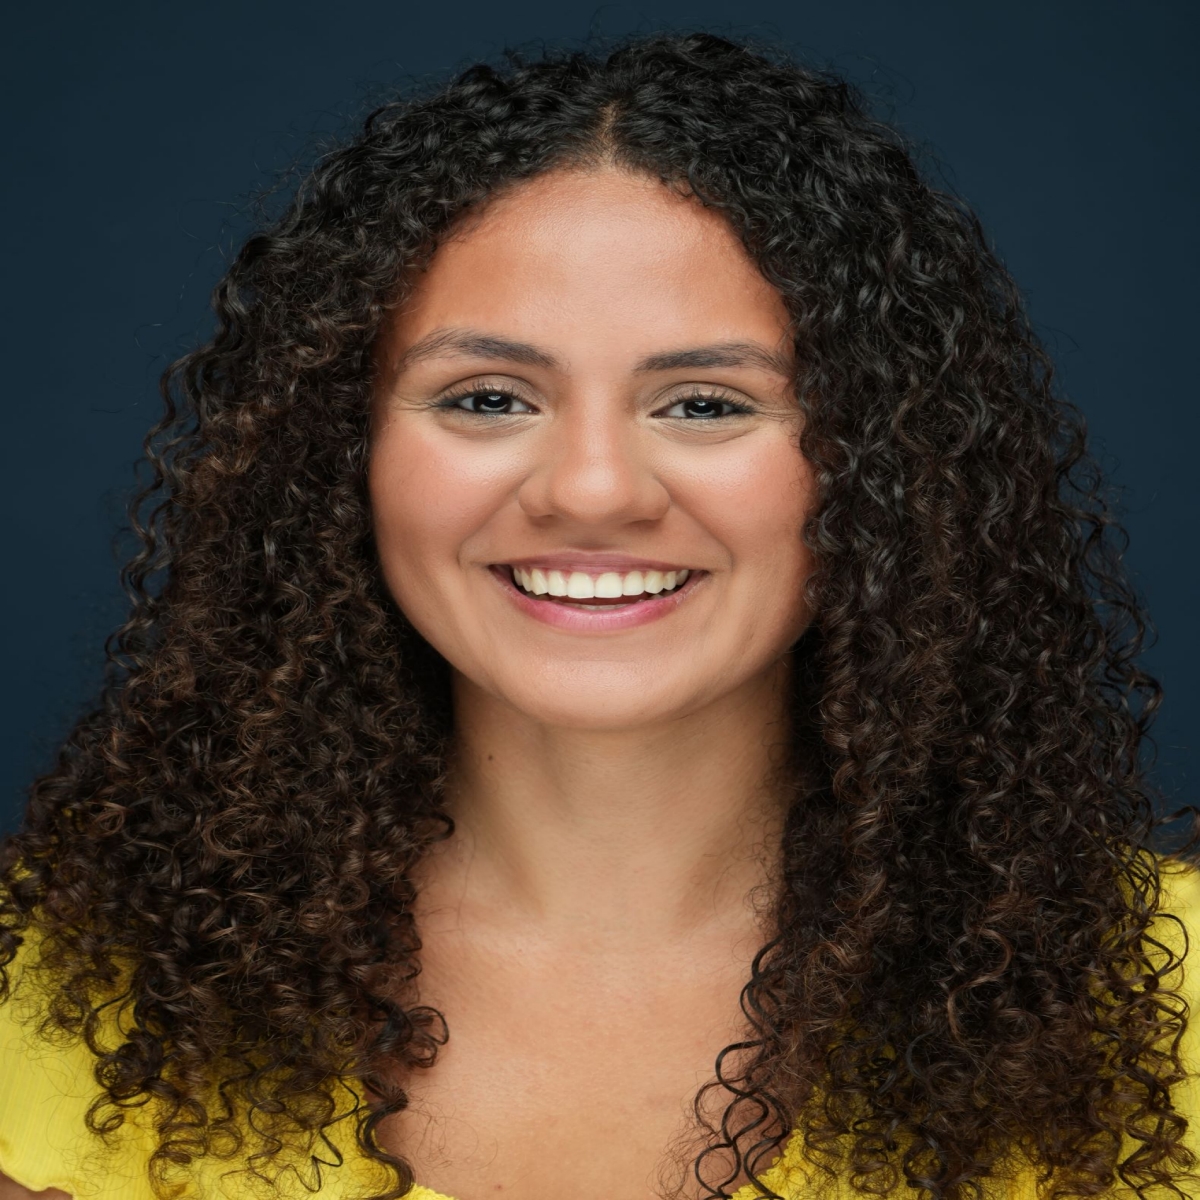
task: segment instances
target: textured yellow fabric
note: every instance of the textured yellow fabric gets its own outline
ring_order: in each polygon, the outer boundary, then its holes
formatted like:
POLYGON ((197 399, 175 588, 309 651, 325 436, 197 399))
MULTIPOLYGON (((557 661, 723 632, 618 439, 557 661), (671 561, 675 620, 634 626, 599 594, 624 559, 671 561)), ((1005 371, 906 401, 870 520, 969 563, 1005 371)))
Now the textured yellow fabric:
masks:
MULTIPOLYGON (((87 1132, 83 1118, 98 1089, 93 1079, 91 1053, 78 1044, 52 1044, 37 1036, 38 992, 18 960, 10 970, 15 983, 12 998, 0 1007, 0 1171, 34 1191, 54 1187, 78 1197, 99 1200, 154 1200, 145 1169, 153 1141, 146 1126, 130 1119, 109 1142, 87 1132)), ((254 1183, 242 1173, 230 1174, 232 1164, 207 1162, 174 1191, 179 1200, 308 1200, 318 1192, 322 1200, 350 1200, 368 1195, 382 1184, 376 1167, 355 1153, 350 1121, 339 1135, 336 1124, 327 1145, 282 1168, 271 1182, 254 1183)), ((1191 949, 1181 988, 1193 1012, 1200 1014, 1200 970, 1190 969, 1200 951, 1200 871, 1172 867, 1163 873, 1167 911, 1177 915, 1188 932, 1191 949)), ((777 1192, 799 1200, 822 1195, 831 1200, 848 1200, 855 1195, 845 1181, 826 1186, 802 1159, 794 1142, 761 1178, 777 1192)), ((1185 1064, 1192 1074, 1177 1101, 1183 1113, 1200 1127, 1200 1022, 1198 1018, 1183 1044, 1185 1064)), ((1038 1200, 1031 1173, 990 1185, 995 1200, 1038 1200)), ((1163 921, 1160 939, 1179 952, 1184 932, 1176 922, 1163 921)), ((409 1200, 451 1200, 427 1188, 416 1187, 409 1200)), ((1192 1129, 1190 1145, 1200 1152, 1200 1129, 1192 1129)), ((737 1200, 750 1200, 751 1188, 739 1191, 737 1200)), ((570 1164, 564 1164, 564 1177, 570 1178, 570 1164)))

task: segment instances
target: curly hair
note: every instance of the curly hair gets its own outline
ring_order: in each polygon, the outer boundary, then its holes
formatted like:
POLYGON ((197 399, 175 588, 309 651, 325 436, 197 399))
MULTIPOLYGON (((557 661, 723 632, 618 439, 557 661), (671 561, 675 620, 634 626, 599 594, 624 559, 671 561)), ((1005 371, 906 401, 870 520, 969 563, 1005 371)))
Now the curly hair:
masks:
POLYGON ((453 739, 447 666, 399 612, 380 577, 366 488, 374 344, 411 278, 467 210, 546 170, 612 165, 651 176, 722 212, 789 309, 800 368, 796 391, 819 500, 802 533, 815 557, 811 625, 796 648, 793 746, 807 773, 787 816, 775 920, 742 992, 746 1037, 723 1051, 694 1105, 706 1142, 690 1169, 709 1197, 727 1197, 739 1171, 758 1175, 796 1127, 810 1160, 875 1194, 904 1182, 939 1200, 971 1196, 1018 1151, 1054 1178, 1057 1196, 1177 1185, 1195 1163, 1172 1100, 1187 1009, 1150 932, 1161 903, 1156 810, 1143 753, 1161 689, 1136 663, 1149 626, 1120 563, 1125 541, 1075 407, 1061 398, 1016 289, 967 205, 924 180, 910 148, 843 79, 797 65, 782 52, 702 33, 638 36, 606 49, 515 53, 374 109, 357 135, 319 158, 283 211, 247 240, 214 291, 215 333, 163 372, 164 417, 145 440, 151 478, 132 508, 140 549, 125 570, 132 614, 108 644, 109 676, 100 702, 74 729, 3 850, 0 963, 36 934, 39 966, 56 980, 45 1028, 88 1039, 102 1090, 87 1119, 100 1132, 154 1101, 156 1186, 203 1155, 241 1155, 265 1169, 293 1136, 318 1140, 341 1115, 332 1079, 350 1087, 357 1148, 389 1173, 388 1199, 410 1189, 411 1165, 378 1145, 378 1125, 407 1102, 394 1070, 430 1063, 448 1034, 441 1013, 404 999, 420 968, 412 866, 454 827, 442 804, 453 739), (120 1045, 99 1044, 101 1014, 116 1002, 126 1013, 120 1045), (719 1122, 700 1115, 712 1088, 727 1094, 719 1122))

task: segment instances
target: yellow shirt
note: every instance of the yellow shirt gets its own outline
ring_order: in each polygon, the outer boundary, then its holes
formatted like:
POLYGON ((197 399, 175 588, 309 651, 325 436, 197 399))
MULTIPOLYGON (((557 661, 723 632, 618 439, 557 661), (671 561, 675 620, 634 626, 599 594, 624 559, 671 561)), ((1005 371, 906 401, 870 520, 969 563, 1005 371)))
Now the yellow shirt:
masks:
MULTIPOLYGON (((9 969, 15 985, 12 998, 0 1007, 0 1172, 34 1191, 54 1187, 77 1197, 99 1200, 155 1200, 145 1168, 155 1140, 149 1128, 129 1117, 110 1145, 86 1130, 83 1114, 98 1092, 91 1053, 81 1044, 51 1044, 37 1036, 31 1023, 38 1009, 34 989, 21 987, 20 959, 9 969)), ((317 1193, 324 1200, 358 1200, 386 1186, 389 1177, 355 1151, 352 1120, 331 1127, 328 1148, 278 1169, 274 1183, 257 1183, 241 1172, 230 1176, 237 1163, 204 1160, 173 1195, 200 1200, 309 1200, 317 1193)), ((777 1192, 795 1200, 821 1192, 831 1200, 848 1200, 858 1194, 841 1181, 827 1191, 801 1157, 797 1144, 789 1144, 761 1180, 777 1192)), ((1200 947, 1200 871, 1173 867, 1163 871, 1164 909, 1180 917, 1192 947, 1200 947)), ((1191 1123, 1188 1144, 1200 1154, 1200 1014, 1186 1031, 1182 1051, 1189 1076, 1175 1102, 1191 1123)), ((1009 1200, 1037 1200, 1032 1175, 989 1185, 989 1194, 1009 1200)), ((1192 950, 1179 985, 1193 1013, 1200 1013, 1200 972, 1189 969, 1200 950, 1192 950)), ((1164 921, 1161 938, 1178 953, 1183 949, 1179 925, 1164 921)), ((419 1185, 409 1195, 409 1200, 451 1200, 419 1185)), ((736 1200, 752 1200, 749 1185, 737 1194, 736 1200)), ((1133 1195, 1123 1188, 1113 1196, 1133 1195)))

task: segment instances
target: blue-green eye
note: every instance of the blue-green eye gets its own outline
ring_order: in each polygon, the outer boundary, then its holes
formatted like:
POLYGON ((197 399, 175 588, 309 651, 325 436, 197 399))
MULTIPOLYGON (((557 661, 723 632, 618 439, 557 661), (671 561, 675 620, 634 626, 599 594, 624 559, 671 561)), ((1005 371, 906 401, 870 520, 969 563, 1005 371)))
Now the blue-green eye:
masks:
POLYGON ((504 389, 490 388, 474 388, 474 389, 444 398, 437 403, 437 408, 457 410, 475 415, 519 415, 524 411, 533 411, 526 406, 525 410, 514 409, 513 405, 525 405, 525 402, 513 393, 504 389))

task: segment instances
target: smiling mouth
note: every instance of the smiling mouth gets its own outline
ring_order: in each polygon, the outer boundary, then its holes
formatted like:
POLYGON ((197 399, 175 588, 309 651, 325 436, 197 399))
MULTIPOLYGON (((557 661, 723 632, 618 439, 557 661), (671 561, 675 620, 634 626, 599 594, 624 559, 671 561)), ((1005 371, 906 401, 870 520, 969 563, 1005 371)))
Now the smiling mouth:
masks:
POLYGON ((498 568, 505 573, 518 591, 533 600, 575 608, 593 610, 629 606, 674 594, 683 588, 689 578, 700 573, 692 570, 662 571, 605 572, 594 575, 577 572, 546 571, 508 566, 498 568))

